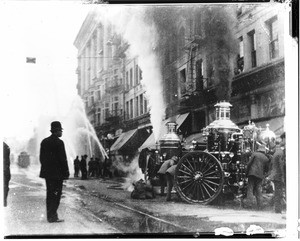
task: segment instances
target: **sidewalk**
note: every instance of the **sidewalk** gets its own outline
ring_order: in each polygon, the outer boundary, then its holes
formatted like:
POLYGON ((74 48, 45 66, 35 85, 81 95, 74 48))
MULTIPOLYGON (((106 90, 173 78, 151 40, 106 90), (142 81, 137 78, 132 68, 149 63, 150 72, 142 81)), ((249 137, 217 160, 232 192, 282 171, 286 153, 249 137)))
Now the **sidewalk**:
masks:
POLYGON ((43 179, 38 179, 34 182, 26 180, 21 175, 14 173, 11 181, 7 207, 2 207, 3 219, 3 236, 32 236, 36 235, 40 236, 79 235, 103 234, 118 233, 118 230, 103 222, 93 215, 75 206, 74 202, 66 197, 62 198, 58 211, 59 217, 65 220, 65 222, 57 223, 48 223, 45 216, 46 211, 45 204, 45 199, 46 193, 43 179), (32 188, 32 186, 36 186, 36 188, 32 188))

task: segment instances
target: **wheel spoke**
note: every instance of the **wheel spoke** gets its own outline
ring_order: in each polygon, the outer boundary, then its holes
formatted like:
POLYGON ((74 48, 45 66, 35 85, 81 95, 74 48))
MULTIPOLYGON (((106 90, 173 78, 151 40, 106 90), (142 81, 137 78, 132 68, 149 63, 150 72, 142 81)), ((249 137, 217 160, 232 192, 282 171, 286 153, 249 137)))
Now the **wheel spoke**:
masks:
POLYGON ((203 161, 203 163, 205 163, 204 167, 203 168, 204 171, 205 169, 209 162, 209 161, 210 160, 206 161, 207 159, 206 157, 203 161))
POLYGON ((186 165, 182 163, 183 166, 191 172, 189 173, 193 173, 194 172, 190 170, 186 165))
POLYGON ((206 185, 209 189, 215 193, 217 191, 215 190, 208 184, 204 181, 203 184, 206 185))
POLYGON ((178 176, 178 178, 187 178, 192 179, 191 176, 178 176))
POLYGON ((198 183, 196 183, 196 199, 199 200, 199 194, 198 183))
POLYGON ((178 184, 183 184, 187 182, 191 182, 193 180, 189 179, 187 180, 183 180, 185 181, 178 182, 178 184))
POLYGON ((214 162, 213 165, 210 164, 211 160, 214 160, 212 159, 205 158, 206 162, 205 168, 202 169, 206 169, 206 170, 202 172, 205 173, 211 169, 211 168, 215 167, 215 166, 214 162), (209 166, 207 170, 207 166, 207 164, 209 166))
POLYGON ((197 169, 196 164, 196 158, 194 157, 192 157, 194 168, 195 171, 197 169))
POLYGON ((203 201, 205 198, 204 191, 203 193, 202 185, 198 184, 199 185, 202 196, 203 201))
POLYGON ((209 177, 205 176, 204 175, 205 179, 218 179, 219 181, 220 177, 211 177, 207 176, 209 177))
MULTIPOLYGON (((197 169, 196 168, 192 166, 188 158, 187 161, 190 167, 192 172, 193 172, 197 169)), ((191 160, 192 162, 193 158, 192 156, 191 160)))
POLYGON ((182 188, 182 192, 183 191, 194 182, 191 180, 190 179, 190 183, 186 186, 182 188))
POLYGON ((203 172, 203 175, 206 177, 210 175, 216 173, 220 173, 216 170, 213 171, 209 173, 203 172))
POLYGON ((191 194, 190 192, 191 196, 190 194, 191 198, 194 198, 196 186, 196 185, 195 181, 192 187, 191 194))
POLYGON ((183 170, 184 169, 179 169, 179 171, 188 175, 192 175, 192 173, 189 173, 183 170))
MULTIPOLYGON (((210 199, 211 196, 209 192, 205 186, 206 185, 202 185, 202 186, 205 190, 209 197, 210 199)), ((204 183, 203 182, 203 184, 204 184, 204 183)))
POLYGON ((204 180, 204 182, 207 182, 217 186, 219 186, 219 183, 216 183, 209 180, 204 180))
POLYGON ((213 165, 212 166, 208 166, 210 167, 201 173, 203 173, 203 175, 213 168, 215 166, 213 165))
POLYGON ((187 197, 191 198, 193 197, 189 194, 192 194, 191 189, 193 189, 194 185, 195 187, 195 182, 191 182, 192 185, 187 185, 188 189, 184 192, 187 197))

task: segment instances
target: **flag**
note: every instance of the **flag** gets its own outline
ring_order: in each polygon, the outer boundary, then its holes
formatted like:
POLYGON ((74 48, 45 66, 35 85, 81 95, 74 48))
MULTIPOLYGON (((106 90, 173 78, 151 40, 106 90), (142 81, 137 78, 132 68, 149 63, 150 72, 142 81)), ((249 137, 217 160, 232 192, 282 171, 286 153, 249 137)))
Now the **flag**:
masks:
POLYGON ((35 65, 36 61, 36 58, 32 57, 26 57, 26 63, 34 63, 35 65))

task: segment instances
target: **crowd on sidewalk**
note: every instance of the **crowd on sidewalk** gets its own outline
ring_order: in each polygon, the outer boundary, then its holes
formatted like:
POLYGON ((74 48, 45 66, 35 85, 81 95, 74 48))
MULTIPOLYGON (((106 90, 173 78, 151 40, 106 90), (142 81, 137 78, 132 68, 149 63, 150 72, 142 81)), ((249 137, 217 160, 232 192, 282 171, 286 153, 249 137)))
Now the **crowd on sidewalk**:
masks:
POLYGON ((113 174, 111 170, 111 167, 112 163, 110 159, 111 158, 105 158, 104 160, 100 160, 100 158, 96 158, 92 156, 89 161, 87 161, 88 157, 87 155, 83 155, 79 161, 79 156, 76 156, 76 157, 73 162, 74 166, 74 177, 77 178, 81 177, 82 180, 85 180, 91 177, 96 178, 112 178, 113 174))

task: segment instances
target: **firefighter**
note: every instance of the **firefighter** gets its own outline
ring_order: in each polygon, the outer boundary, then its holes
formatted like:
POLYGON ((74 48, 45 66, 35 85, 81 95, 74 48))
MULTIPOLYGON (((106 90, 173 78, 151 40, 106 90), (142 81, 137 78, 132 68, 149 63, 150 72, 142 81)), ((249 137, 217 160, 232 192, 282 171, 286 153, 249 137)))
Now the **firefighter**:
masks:
POLYGON ((9 182, 11 178, 10 165, 10 149, 8 145, 4 142, 3 143, 3 171, 4 195, 3 194, 4 200, 4 207, 8 206, 7 205, 7 200, 9 189, 9 182))
POLYGON ((171 201, 171 193, 173 186, 175 171, 177 165, 178 159, 178 157, 176 156, 172 156, 172 158, 168 160, 165 161, 160 168, 158 172, 158 174, 159 174, 165 177, 167 184, 167 194, 166 201, 171 201))
POLYGON ((76 158, 74 160, 74 177, 78 177, 79 176, 80 166, 80 161, 77 155, 76 158))
POLYGON ((286 163, 285 152, 285 133, 284 133, 279 137, 281 138, 281 142, 277 147, 272 159, 270 175, 266 178, 274 183, 274 199, 275 213, 281 213, 282 211, 282 206, 283 194, 285 187, 286 172, 285 167, 286 163))
POLYGON ((265 153, 266 149, 264 148, 266 147, 261 144, 257 150, 256 152, 252 153, 246 168, 246 174, 248 178, 247 196, 243 203, 245 206, 249 206, 251 207, 255 196, 258 210, 262 208, 262 182, 265 176, 265 175, 268 171, 270 163, 270 159, 268 157, 265 153))
POLYGON ((80 162, 81 178, 82 180, 86 180, 87 178, 87 165, 86 158, 87 160, 87 155, 83 155, 80 162))

